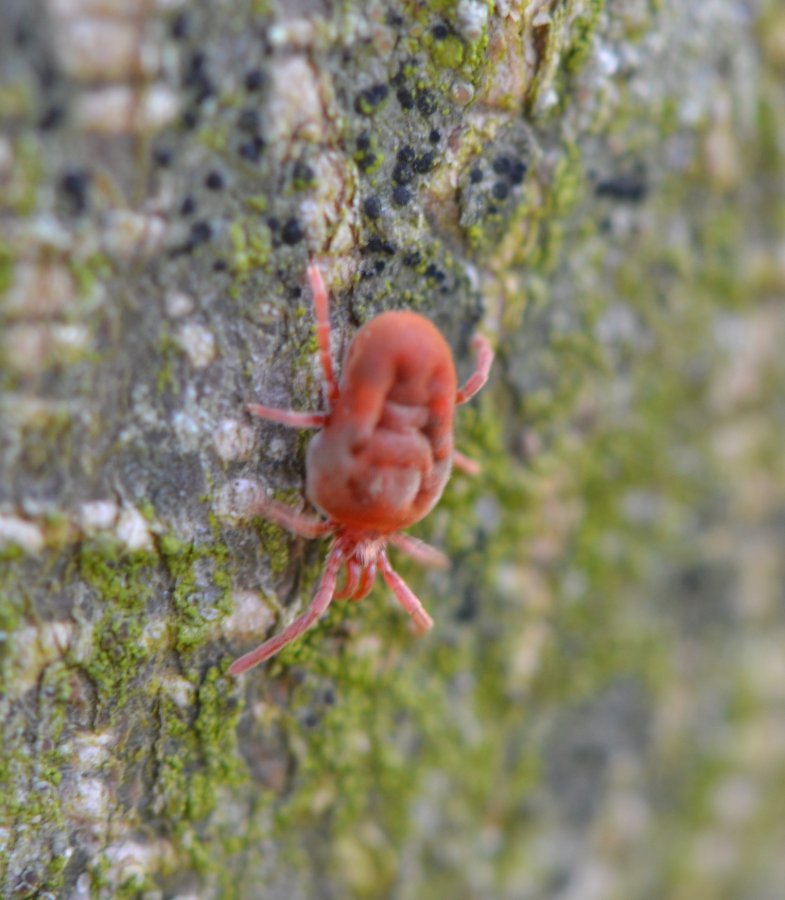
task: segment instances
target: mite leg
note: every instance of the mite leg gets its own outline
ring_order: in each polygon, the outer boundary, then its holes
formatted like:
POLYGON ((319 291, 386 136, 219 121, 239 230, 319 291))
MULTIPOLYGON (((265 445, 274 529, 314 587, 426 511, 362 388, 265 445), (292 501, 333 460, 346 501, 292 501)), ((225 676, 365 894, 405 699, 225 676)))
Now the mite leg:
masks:
POLYGON ((409 535, 399 532, 390 536, 389 540, 392 545, 422 564, 431 567, 444 569, 449 567, 449 558, 439 550, 422 541, 409 535))
POLYGON ((345 583, 341 589, 334 594, 334 600, 353 598, 359 584, 362 568, 356 560, 351 559, 346 562, 346 579, 345 583))
POLYGON ((311 263, 307 271, 312 292, 316 319, 317 338, 319 346, 321 364, 327 389, 327 397, 330 409, 333 409, 339 396, 339 387, 335 377, 330 346, 329 297, 320 269, 315 263, 311 263))
POLYGON ((254 482, 243 479, 234 482, 234 491, 237 505, 245 516, 259 516, 270 520, 293 533, 306 538, 313 539, 325 536, 335 531, 334 523, 298 512, 279 502, 268 497, 263 488, 254 482))
POLYGON ((392 590, 401 604, 413 619, 417 632, 427 632, 433 625, 433 621, 416 596, 397 573, 393 570, 384 553, 379 556, 379 562, 384 580, 392 590))
POLYGON ((321 428, 325 425, 327 418, 326 413, 312 413, 281 409, 258 404, 246 404, 246 409, 251 415, 298 428, 321 428))
POLYGON ((478 334, 473 338, 472 343, 476 353, 477 359, 475 372, 470 377, 462 388, 456 393, 456 404, 463 404, 472 398, 486 383, 494 357, 494 353, 489 343, 483 336, 478 334))
POLYGON ((375 563, 371 563, 362 570, 362 577, 358 586, 351 599, 356 602, 360 601, 366 597, 371 590, 375 581, 377 569, 375 563))
POLYGON ((234 661, 229 668, 229 674, 239 675, 276 654, 285 646, 298 638, 315 623, 327 610, 333 598, 339 569, 344 559, 343 551, 337 546, 332 548, 328 555, 323 576, 316 594, 308 610, 293 622, 279 634, 263 643, 255 649, 234 661))
POLYGON ((475 476, 481 473, 481 465, 457 450, 453 450, 453 464, 456 469, 459 469, 467 474, 475 476))

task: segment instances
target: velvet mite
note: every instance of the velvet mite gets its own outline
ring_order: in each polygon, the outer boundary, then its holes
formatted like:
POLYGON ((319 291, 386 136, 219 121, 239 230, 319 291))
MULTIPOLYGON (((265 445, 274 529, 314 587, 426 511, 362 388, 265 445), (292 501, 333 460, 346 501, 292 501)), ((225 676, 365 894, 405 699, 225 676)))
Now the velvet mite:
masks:
POLYGON ((431 628, 433 621, 416 596, 389 564, 386 549, 388 543, 426 565, 447 566, 447 558, 438 550, 400 532, 423 518, 439 501, 453 466, 475 474, 479 467, 453 448, 454 407, 471 399, 486 382, 494 355, 487 339, 477 334, 472 342, 477 355, 476 369, 463 387, 459 389, 452 353, 442 333, 427 318, 410 311, 386 311, 361 327, 348 348, 340 385, 336 380, 330 349, 329 299, 320 270, 313 262, 307 269, 314 305, 320 359, 326 388, 327 412, 304 413, 249 403, 247 410, 253 415, 294 427, 320 429, 308 445, 306 460, 306 495, 325 518, 301 514, 255 491, 247 512, 270 519, 293 533, 310 539, 333 535, 319 587, 307 611, 278 634, 232 663, 228 671, 235 676, 268 659, 307 630, 325 613, 333 599, 362 600, 371 590, 378 570, 421 633, 431 628), (337 590, 338 575, 345 566, 345 584, 337 590))

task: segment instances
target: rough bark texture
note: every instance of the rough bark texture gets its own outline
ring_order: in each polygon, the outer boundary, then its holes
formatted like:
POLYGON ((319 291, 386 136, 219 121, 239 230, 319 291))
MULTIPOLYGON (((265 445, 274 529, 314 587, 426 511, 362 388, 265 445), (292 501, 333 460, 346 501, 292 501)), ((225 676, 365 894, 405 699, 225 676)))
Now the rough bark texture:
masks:
POLYGON ((300 0, 1 0, 0 10, 0 259, 2 394, 0 445, 0 893, 3 897, 478 898, 780 898, 785 877, 784 467, 783 456, 785 13, 776 0, 514 0, 323 2, 300 0), (499 348, 491 387, 460 415, 458 445, 485 466, 476 480, 457 475, 419 533, 451 554, 453 570, 430 575, 401 560, 400 569, 437 620, 430 636, 416 639, 381 587, 365 603, 337 605, 307 638, 238 682, 225 675, 228 662, 301 609, 311 595, 326 548, 234 514, 229 486, 237 476, 262 481, 276 496, 301 505, 305 435, 243 416, 246 400, 312 410, 322 403, 305 269, 309 257, 319 257, 333 289, 333 318, 341 341, 382 308, 417 308, 441 325, 466 373, 468 338, 480 326, 499 348))

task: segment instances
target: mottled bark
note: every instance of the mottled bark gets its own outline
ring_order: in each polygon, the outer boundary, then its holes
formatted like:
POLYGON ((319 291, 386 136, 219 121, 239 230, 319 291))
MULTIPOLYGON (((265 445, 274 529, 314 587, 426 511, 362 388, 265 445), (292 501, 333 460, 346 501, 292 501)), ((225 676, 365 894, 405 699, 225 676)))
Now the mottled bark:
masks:
POLYGON ((785 464, 783 457, 785 15, 776 0, 539 0, 333 3, 271 0, 1 0, 0 34, 0 895, 11 897, 432 898, 779 897, 783 881, 785 717, 783 701, 785 464), (449 572, 425 572, 401 558, 399 567, 436 621, 428 637, 416 637, 381 585, 363 604, 338 604, 302 641, 238 682, 226 673, 230 661, 299 613, 309 601, 327 548, 238 514, 230 484, 245 477, 301 509, 306 434, 246 417, 244 403, 318 410, 322 396, 305 267, 317 258, 330 284, 338 352, 360 324, 386 308, 418 309, 443 328, 465 378, 471 333, 480 328, 498 349, 490 388, 460 412, 457 446, 484 465, 478 478, 455 474, 439 508, 415 531, 453 558, 449 572))

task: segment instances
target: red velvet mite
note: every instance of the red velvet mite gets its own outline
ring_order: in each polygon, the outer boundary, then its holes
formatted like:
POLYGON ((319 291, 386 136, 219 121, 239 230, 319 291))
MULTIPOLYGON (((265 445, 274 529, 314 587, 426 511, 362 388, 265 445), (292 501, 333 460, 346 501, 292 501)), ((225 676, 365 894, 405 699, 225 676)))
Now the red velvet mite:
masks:
POLYGON ((315 310, 320 358, 325 381, 328 411, 306 413, 248 404, 250 414, 294 427, 320 429, 308 446, 306 461, 306 495, 325 518, 302 515, 256 491, 247 512, 267 518, 305 538, 333 535, 320 585, 308 610, 277 635, 232 663, 228 672, 238 675, 267 659, 305 632, 325 613, 333 599, 361 600, 371 591, 378 570, 406 611, 410 614, 418 631, 425 632, 434 624, 419 600, 391 566, 385 549, 389 543, 426 565, 445 566, 448 559, 438 550, 400 532, 423 518, 438 502, 454 465, 475 474, 477 465, 453 449, 454 407, 471 399, 486 382, 494 354, 487 340, 478 334, 472 342, 477 355, 476 369, 463 387, 459 389, 452 353, 443 335, 427 318, 410 311, 388 311, 367 322, 356 334, 346 354, 340 386, 336 381, 330 349, 329 299, 319 268, 314 263, 307 268, 315 310), (345 584, 336 590, 341 567, 345 567, 345 584))

